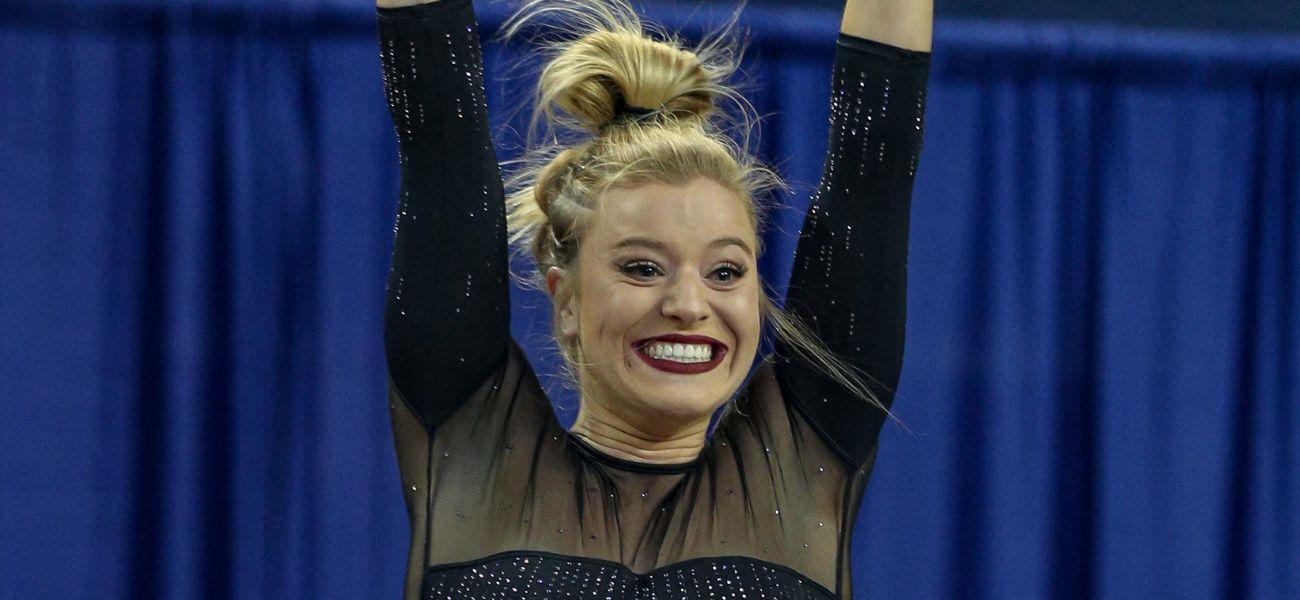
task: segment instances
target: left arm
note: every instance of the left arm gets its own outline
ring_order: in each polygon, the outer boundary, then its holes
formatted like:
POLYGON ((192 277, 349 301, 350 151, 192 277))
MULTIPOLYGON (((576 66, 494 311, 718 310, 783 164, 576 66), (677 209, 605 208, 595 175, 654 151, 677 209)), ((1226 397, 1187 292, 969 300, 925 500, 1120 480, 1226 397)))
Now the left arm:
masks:
MULTIPOLYGON (((908 233, 913 180, 921 147, 926 85, 929 70, 932 0, 850 0, 846 8, 832 80, 830 145, 821 180, 808 209, 798 243, 786 306, 788 311, 811 326, 834 354, 867 375, 868 388, 886 406, 891 404, 901 371, 906 303, 908 233)), ((778 343, 777 354, 790 358, 775 365, 785 399, 793 403, 830 446, 854 468, 871 457, 885 413, 852 397, 848 391, 778 343)))

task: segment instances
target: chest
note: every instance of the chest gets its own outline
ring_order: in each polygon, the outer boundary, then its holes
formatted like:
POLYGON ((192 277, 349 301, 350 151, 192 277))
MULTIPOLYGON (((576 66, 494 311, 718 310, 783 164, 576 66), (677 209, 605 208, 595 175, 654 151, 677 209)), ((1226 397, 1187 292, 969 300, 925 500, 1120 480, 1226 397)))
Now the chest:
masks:
MULTIPOLYGON (((430 510, 430 564, 455 564, 524 550, 590 561, 613 568, 602 580, 630 575, 635 578, 673 571, 706 557, 739 557, 768 569, 783 568, 832 585, 841 543, 843 487, 833 473, 784 468, 777 462, 746 461, 727 454, 711 453, 689 469, 675 472, 629 470, 595 461, 558 435, 523 448, 508 447, 491 462, 471 457, 458 461, 435 452, 430 510)), ((750 569, 756 579, 768 572, 750 569)))

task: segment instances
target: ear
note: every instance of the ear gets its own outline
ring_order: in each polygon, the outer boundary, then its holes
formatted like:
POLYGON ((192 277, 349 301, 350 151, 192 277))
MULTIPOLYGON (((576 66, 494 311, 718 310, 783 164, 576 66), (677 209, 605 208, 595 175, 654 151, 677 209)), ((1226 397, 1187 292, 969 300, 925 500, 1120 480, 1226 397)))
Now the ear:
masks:
POLYGON ((566 284, 569 275, 567 270, 554 266, 547 269, 546 278, 547 287, 555 309, 559 334, 567 338, 577 336, 577 307, 573 295, 566 284))

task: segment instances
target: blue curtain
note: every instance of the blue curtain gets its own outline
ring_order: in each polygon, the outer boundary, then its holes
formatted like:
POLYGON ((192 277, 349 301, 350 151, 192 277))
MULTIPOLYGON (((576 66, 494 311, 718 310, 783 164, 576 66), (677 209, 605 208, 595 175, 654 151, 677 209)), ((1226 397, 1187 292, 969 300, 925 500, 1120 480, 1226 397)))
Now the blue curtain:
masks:
MULTIPOLYGON (((408 535, 387 420, 380 316, 397 186, 396 147, 383 99, 372 8, 363 2, 6 1, 0 9, 0 598, 367 598, 399 595, 408 535)), ((855 584, 861 598, 1300 598, 1300 40, 1118 30, 1096 26, 939 22, 925 140, 913 211, 907 355, 896 407, 907 428, 888 425, 854 541, 855 584)), ((828 11, 751 7, 750 96, 768 118, 761 139, 796 189, 778 220, 794 232, 824 154, 830 57, 838 15, 828 11)), ((543 368, 544 297, 515 295, 515 334, 543 368)), ((526 90, 527 77, 489 88, 504 157, 518 152, 507 114, 526 90)), ((652 15, 697 32, 720 16, 684 5, 649 8, 652 15)), ((764 268, 783 285, 794 242, 774 231, 764 268)), ((495 73, 526 56, 491 45, 488 68, 495 73)), ((500 22, 504 7, 480 6, 487 29, 500 22)))

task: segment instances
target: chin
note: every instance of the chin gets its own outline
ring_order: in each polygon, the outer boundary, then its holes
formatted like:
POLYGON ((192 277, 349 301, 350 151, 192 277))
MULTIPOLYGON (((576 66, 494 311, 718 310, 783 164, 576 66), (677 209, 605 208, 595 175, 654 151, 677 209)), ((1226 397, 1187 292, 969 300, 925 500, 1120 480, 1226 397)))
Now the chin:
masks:
POLYGON ((640 382, 637 390, 654 390, 651 394, 638 394, 640 402, 656 414, 676 420, 691 421, 710 414, 733 395, 717 385, 703 386, 686 384, 678 386, 665 384, 661 382, 640 382))
POLYGON ((661 422, 660 426, 672 423, 683 425, 695 423, 709 416, 716 408, 717 404, 711 401, 707 402, 692 398, 674 399, 654 398, 656 399, 645 399, 650 414, 656 420, 661 422))

